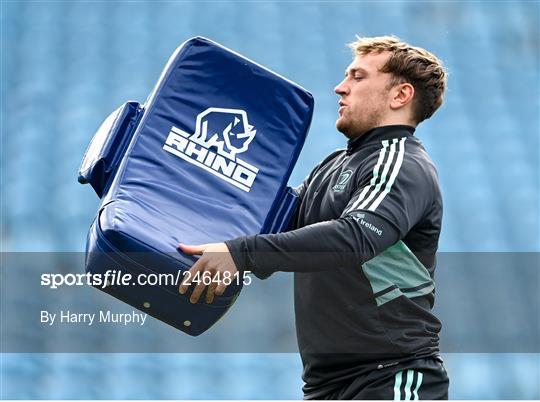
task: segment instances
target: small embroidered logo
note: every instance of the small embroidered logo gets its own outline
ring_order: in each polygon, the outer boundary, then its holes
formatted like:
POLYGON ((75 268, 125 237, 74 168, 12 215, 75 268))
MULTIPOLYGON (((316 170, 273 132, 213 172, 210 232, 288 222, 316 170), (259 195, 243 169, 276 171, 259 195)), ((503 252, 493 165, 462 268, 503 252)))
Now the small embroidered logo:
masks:
POLYGON ((342 192, 345 187, 353 173, 352 170, 346 170, 342 172, 338 178, 337 183, 331 189, 335 192, 342 192))

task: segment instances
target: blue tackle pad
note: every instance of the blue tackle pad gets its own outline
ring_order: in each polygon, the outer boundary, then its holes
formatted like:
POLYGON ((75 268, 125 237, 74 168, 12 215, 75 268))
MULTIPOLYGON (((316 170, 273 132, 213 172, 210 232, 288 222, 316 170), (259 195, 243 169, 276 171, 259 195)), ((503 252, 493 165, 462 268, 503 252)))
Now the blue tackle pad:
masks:
POLYGON ((184 42, 170 58, 157 84, 145 103, 127 102, 105 120, 90 143, 79 172, 79 183, 90 183, 101 199, 101 205, 87 237, 86 271, 104 276, 108 269, 131 274, 133 279, 129 285, 120 285, 112 281, 98 288, 131 305, 191 335, 199 335, 212 326, 234 302, 242 287, 243 277, 234 279, 224 295, 216 297, 212 304, 188 302, 191 289, 184 295, 178 293, 179 279, 199 258, 183 254, 177 248, 179 243, 194 245, 217 242, 249 234, 274 233, 286 230, 295 208, 296 194, 286 185, 306 137, 313 113, 313 96, 296 84, 208 39, 197 37, 184 42), (160 274, 161 283, 148 285, 138 283, 139 274, 160 274))

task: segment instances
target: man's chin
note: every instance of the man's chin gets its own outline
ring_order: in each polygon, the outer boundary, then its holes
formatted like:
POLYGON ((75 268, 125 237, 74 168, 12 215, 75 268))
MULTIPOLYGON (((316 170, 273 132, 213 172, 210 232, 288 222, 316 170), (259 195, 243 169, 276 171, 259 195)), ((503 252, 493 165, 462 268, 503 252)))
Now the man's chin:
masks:
POLYGON ((348 138, 350 139, 351 137, 351 133, 350 126, 345 123, 342 118, 339 118, 336 122, 336 129, 348 138))

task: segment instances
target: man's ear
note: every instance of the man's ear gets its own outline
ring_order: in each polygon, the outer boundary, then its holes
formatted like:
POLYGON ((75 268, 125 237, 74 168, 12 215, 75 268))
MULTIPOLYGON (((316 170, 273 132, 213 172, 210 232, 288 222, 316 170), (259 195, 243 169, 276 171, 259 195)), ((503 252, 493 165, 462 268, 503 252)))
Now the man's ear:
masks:
POLYGON ((413 85, 409 83, 402 83, 397 85, 391 90, 392 94, 392 98, 391 100, 390 107, 395 110, 399 109, 411 103, 414 96, 415 91, 413 85))

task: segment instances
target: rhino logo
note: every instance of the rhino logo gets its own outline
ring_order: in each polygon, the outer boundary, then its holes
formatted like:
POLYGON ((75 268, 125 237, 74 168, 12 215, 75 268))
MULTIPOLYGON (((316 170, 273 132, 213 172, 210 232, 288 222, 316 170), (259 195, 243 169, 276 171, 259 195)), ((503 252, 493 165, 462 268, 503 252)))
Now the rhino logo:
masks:
POLYGON ((196 117, 195 131, 192 135, 175 126, 171 127, 163 146, 164 150, 188 162, 197 166, 244 191, 249 192, 260 170, 246 161, 237 157, 237 155, 246 151, 256 135, 256 130, 249 124, 246 112, 242 110, 210 107, 196 117))
POLYGON ((214 147, 220 155, 224 156, 232 160, 236 160, 236 155, 246 151, 249 145, 256 135, 256 131, 248 122, 247 115, 245 111, 238 109, 228 109, 211 107, 198 115, 196 121, 195 133, 189 139, 208 148, 214 147))

